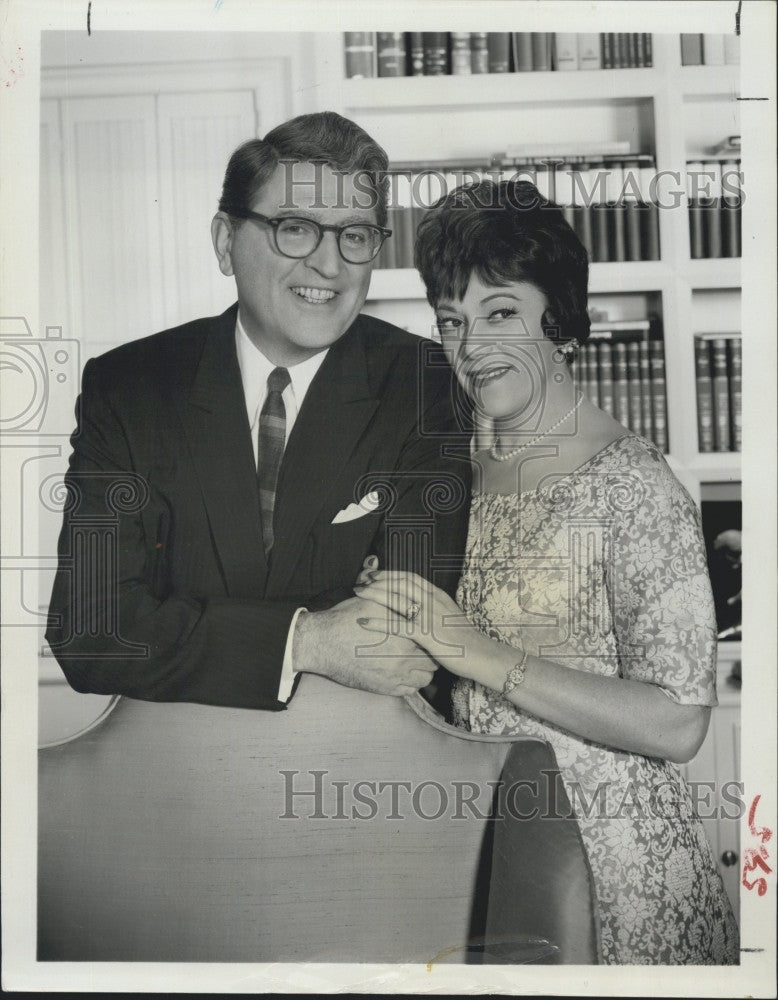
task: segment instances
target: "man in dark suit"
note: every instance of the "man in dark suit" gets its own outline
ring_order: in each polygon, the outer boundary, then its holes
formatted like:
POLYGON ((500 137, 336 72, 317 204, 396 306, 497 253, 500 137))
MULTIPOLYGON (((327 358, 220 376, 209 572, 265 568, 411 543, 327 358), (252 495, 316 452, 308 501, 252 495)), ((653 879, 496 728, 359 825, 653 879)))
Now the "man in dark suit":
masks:
POLYGON ((436 667, 404 636, 387 636, 379 657, 360 655, 367 641, 356 620, 365 607, 350 592, 366 556, 374 554, 382 566, 415 570, 453 592, 464 546, 469 496, 469 463, 445 451, 456 432, 450 373, 434 350, 422 364, 419 338, 359 313, 367 294, 373 263, 385 236, 387 156, 361 128, 333 113, 302 116, 241 147, 231 157, 211 235, 221 270, 236 279, 238 303, 221 316, 196 321, 117 348, 85 366, 69 483, 47 638, 71 685, 80 692, 116 693, 151 701, 182 701, 270 710, 286 707, 300 671, 319 673, 348 686, 395 696, 427 686, 436 667))

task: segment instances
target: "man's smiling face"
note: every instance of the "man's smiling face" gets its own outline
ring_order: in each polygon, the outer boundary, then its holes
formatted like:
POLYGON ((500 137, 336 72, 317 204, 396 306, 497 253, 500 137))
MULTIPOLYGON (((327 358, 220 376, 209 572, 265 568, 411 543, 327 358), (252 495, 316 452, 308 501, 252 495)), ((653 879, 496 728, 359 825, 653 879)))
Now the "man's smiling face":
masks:
MULTIPOLYGON (((343 260, 337 246, 337 233, 325 232, 321 243, 308 257, 297 259, 286 257, 277 250, 270 225, 248 219, 235 225, 219 213, 214 223, 214 241, 222 272, 236 278, 241 322, 252 341, 274 364, 287 366, 299 363, 328 347, 343 335, 360 311, 368 291, 373 264, 352 264, 343 260)), ((376 224, 375 208, 364 206, 366 195, 355 188, 353 175, 338 175, 328 167, 306 163, 280 164, 249 207, 254 211, 269 217, 290 216, 309 218, 323 224, 342 226, 351 223, 376 224), (292 170, 293 187, 286 183, 292 170)))

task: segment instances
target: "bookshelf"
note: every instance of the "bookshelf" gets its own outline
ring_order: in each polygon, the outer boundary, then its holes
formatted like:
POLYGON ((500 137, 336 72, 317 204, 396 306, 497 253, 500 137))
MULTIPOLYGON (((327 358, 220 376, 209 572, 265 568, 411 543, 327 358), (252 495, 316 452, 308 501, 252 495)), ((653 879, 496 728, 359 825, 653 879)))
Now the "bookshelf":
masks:
MULTIPOLYGON (((668 462, 698 503, 704 482, 737 482, 741 478, 739 453, 700 453, 695 408, 694 334, 712 330, 705 314, 720 300, 728 319, 739 304, 740 258, 692 258, 684 178, 686 163, 697 159, 723 138, 739 132, 737 96, 740 76, 739 65, 682 65, 680 36, 654 33, 652 67, 496 74, 346 78, 342 34, 322 36, 315 50, 317 89, 315 104, 302 110, 330 107, 356 120, 380 141, 395 160, 431 164, 451 158, 484 160, 519 136, 522 146, 567 141, 571 150, 595 136, 602 141, 631 140, 631 152, 653 154, 657 171, 677 171, 683 190, 678 208, 659 212, 661 260, 593 263, 589 274, 592 305, 619 320, 636 300, 644 300, 646 310, 659 313, 663 332, 667 376, 668 462)), ((421 281, 412 268, 374 270, 366 310, 423 334, 432 330, 432 316, 421 281)))

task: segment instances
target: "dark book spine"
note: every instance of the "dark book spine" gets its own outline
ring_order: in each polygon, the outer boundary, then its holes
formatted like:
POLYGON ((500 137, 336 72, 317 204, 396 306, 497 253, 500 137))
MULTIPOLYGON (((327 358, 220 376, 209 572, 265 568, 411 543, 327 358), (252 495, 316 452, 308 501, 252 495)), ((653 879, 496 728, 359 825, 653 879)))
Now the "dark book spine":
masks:
POLYGON ((471 59, 470 32, 451 32, 451 71, 452 75, 468 75, 472 74, 471 59))
POLYGON ((702 65, 702 38, 701 34, 681 34, 680 38, 681 46, 681 61, 683 66, 702 65))
POLYGON ((394 219, 395 263, 397 268, 411 268, 413 264, 414 238, 415 234, 413 215, 413 176, 407 171, 400 171, 393 175, 396 210, 394 219))
POLYGON ((406 75, 406 55, 405 32, 378 32, 376 41, 378 77, 400 77, 406 75))
POLYGON ((375 63, 376 49, 375 32, 346 32, 344 38, 345 64, 347 78, 374 77, 376 73, 375 63))
POLYGON ((598 346, 599 360, 599 406, 611 416, 615 416, 613 375, 612 352, 611 344, 602 341, 598 346))
MULTIPOLYGON (((736 250, 733 256, 740 257, 742 253, 742 214, 743 198, 741 191, 736 199, 734 238, 736 250)), ((739 180, 738 185, 739 190, 740 179, 742 181, 741 166, 741 160, 736 161, 736 168, 739 180)))
POLYGON ((663 341, 649 341, 649 359, 651 376, 652 419, 653 441, 662 452, 667 453, 669 449, 667 429, 667 398, 663 341))
POLYGON ((625 161, 623 173, 623 185, 624 219, 626 254, 626 259, 630 261, 638 261, 643 259, 641 228, 641 216, 642 210, 639 203, 641 192, 639 165, 638 161, 625 161))
POLYGON ((472 32, 470 41, 471 49, 471 68, 473 74, 484 74, 489 72, 488 32, 472 32))
POLYGON ((424 58, 424 75, 430 76, 439 75, 446 75, 448 71, 448 40, 446 32, 423 32, 424 58))
POLYGON ((644 33, 645 66, 650 69, 653 65, 653 39, 651 33, 644 33))
POLYGON ((722 257, 722 236, 720 203, 718 199, 714 199, 700 208, 702 223, 704 257, 709 258, 714 258, 718 259, 722 257))
POLYGON ((737 452, 742 451, 742 346, 741 339, 737 337, 729 340, 730 354, 730 375, 729 379, 730 399, 731 431, 731 441, 732 449, 737 452))
POLYGON ((651 390, 648 344, 647 340, 640 340, 638 344, 639 360, 639 375, 641 398, 641 410, 642 434, 647 438, 652 439, 651 390))
POLYGON ((575 208, 575 220, 574 229, 585 249, 590 261, 594 261, 594 250, 591 207, 579 206, 575 208))
POLYGON ((627 260, 625 236, 625 205, 622 195, 624 172, 621 164, 614 162, 607 165, 607 182, 606 186, 609 222, 609 251, 608 260, 620 262, 627 260))
POLYGON ((652 196, 652 182, 655 175, 655 166, 651 165, 640 168, 640 187, 642 198, 640 211, 642 260, 660 260, 659 232, 659 209, 652 196))
POLYGON ((704 453, 714 452, 713 409, 713 405, 709 342, 702 338, 695 338, 694 345, 698 435, 699 452, 704 453))
POLYGON ((574 207, 574 229, 585 248, 590 261, 594 261, 594 249, 591 212, 587 199, 589 172, 583 169, 584 164, 579 163, 570 165, 571 189, 571 200, 574 207))
POLYGON ((635 40, 636 60, 635 65, 641 68, 646 66, 645 35, 644 33, 638 33, 634 36, 635 40))
POLYGON ((695 161, 687 163, 687 191, 690 234, 690 255, 692 259, 701 259, 707 255, 704 240, 704 230, 703 225, 702 206, 698 196, 698 187, 694 179, 699 178, 703 168, 703 163, 695 161))
POLYGON ((627 58, 626 63, 629 68, 637 67, 637 37, 635 33, 626 33, 627 58))
POLYGON ((690 246, 690 255, 692 259, 700 259, 706 257, 703 231, 702 212, 702 207, 696 199, 689 202, 690 246))
POLYGON ((622 342, 616 342, 613 346, 613 374, 615 418, 625 426, 629 426, 630 413, 629 408, 629 392, 627 376, 627 358, 626 345, 622 342))
POLYGON ((584 397, 596 402, 592 397, 592 386, 589 378, 588 363, 588 355, 590 343, 584 343, 580 348, 574 364, 573 373, 574 380, 576 380, 578 389, 584 397))
POLYGON ((623 32, 615 33, 614 60, 614 68, 624 68, 628 65, 627 58, 627 34, 623 32))
POLYGON ((722 254, 727 257, 739 257, 741 253, 740 232, 740 209, 742 198, 740 187, 740 175, 737 168, 733 170, 734 163, 728 161, 721 164, 722 168, 722 186, 724 194, 721 205, 722 254))
POLYGON ((603 161, 591 164, 589 175, 592 185, 591 191, 592 201, 590 209, 593 249, 593 262, 605 262, 610 261, 609 216, 605 189, 607 185, 606 167, 603 161))
POLYGON ((659 238, 659 208, 655 203, 650 202, 641 207, 641 213, 642 252, 644 260, 659 260, 661 256, 659 238))
POLYGON ((532 41, 533 69, 536 71, 548 71, 552 69, 551 56, 551 50, 552 34, 547 32, 532 32, 532 41))
POLYGON ((572 183, 572 176, 573 166, 568 162, 560 162, 555 165, 559 168, 554 171, 555 183, 555 194, 554 199, 562 211, 566 222, 575 230, 575 214, 572 183))
POLYGON ((388 211, 387 227, 392 231, 392 235, 385 240, 379 255, 379 262, 378 266, 387 269, 393 269, 397 267, 396 250, 398 240, 397 223, 396 218, 398 210, 395 206, 389 206, 388 211))
POLYGON ((712 382, 714 413, 714 447, 716 452, 726 452, 730 450, 730 429, 729 388, 727 374, 726 339, 718 338, 711 341, 712 349, 712 382))
POLYGON ((411 222, 412 244, 410 248, 410 260, 408 267, 414 267, 414 253, 417 233, 420 224, 429 209, 423 205, 414 202, 411 211, 411 222))
POLYGON ((601 33, 602 55, 602 69, 608 69, 614 68, 614 38, 613 33, 601 33))
POLYGON ((629 403, 629 419, 628 426, 635 434, 644 435, 642 416, 642 402, 640 376, 640 368, 639 349, 637 341, 631 341, 626 344, 627 358, 627 372, 629 403))
POLYGON ((740 256, 739 222, 739 203, 729 198, 723 198, 721 205, 721 220, 722 252, 723 256, 731 258, 740 256))
POLYGON ((396 267, 405 269, 411 268, 413 264, 414 232, 413 225, 413 212, 412 207, 405 205, 398 209, 396 231, 397 242, 395 247, 396 261, 396 267))
POLYGON ((517 72, 525 72, 533 70, 533 41, 532 34, 528 32, 513 32, 512 39, 513 71, 517 72))
POLYGON ((414 76, 420 76, 424 75, 424 44, 422 32, 409 32, 407 46, 410 66, 409 67, 409 75, 414 76))
POLYGON ((506 73, 510 71, 510 47, 511 35, 507 32, 489 32, 487 41, 488 47, 488 64, 490 73, 506 73))
POLYGON ((596 341, 589 340, 585 345, 587 349, 586 362, 587 381, 589 386, 589 395, 592 402, 596 405, 600 406, 599 368, 598 346, 596 341))
POLYGON ((710 187, 710 196, 706 198, 702 210, 703 243, 706 257, 719 259, 723 256, 722 243, 721 194, 721 171, 719 163, 707 163, 705 165, 707 175, 712 175, 710 187))

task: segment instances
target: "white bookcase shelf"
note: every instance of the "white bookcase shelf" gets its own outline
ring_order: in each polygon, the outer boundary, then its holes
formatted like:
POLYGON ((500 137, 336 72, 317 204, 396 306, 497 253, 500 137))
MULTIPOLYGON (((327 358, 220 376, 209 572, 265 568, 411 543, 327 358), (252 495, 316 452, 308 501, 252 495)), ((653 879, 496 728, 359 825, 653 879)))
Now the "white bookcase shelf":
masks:
MULTIPOLYGON (((345 79, 342 39, 334 35, 322 40, 318 55, 316 107, 331 106, 366 126, 397 159, 434 165, 437 161, 473 155, 484 161, 513 142, 529 145, 547 123, 547 142, 569 141, 570 150, 591 140, 595 124, 597 139, 630 137, 633 152, 654 154, 658 171, 676 171, 684 188, 686 159, 731 134, 738 115, 739 66, 681 66, 679 35, 654 34, 652 68, 425 77, 345 79), (526 135, 512 131, 520 120, 527 123, 526 135), (707 110, 698 116, 696 106, 707 110)), ((684 192, 677 207, 659 212, 661 261, 591 264, 589 293, 602 298, 640 296, 661 313, 667 371, 669 455, 673 468, 698 501, 701 483, 740 479, 740 454, 698 453, 693 338, 696 330, 694 292, 726 295, 740 288, 741 261, 733 258, 699 260, 690 258, 689 221, 684 192)), ((431 315, 420 279, 413 269, 375 270, 369 294, 368 308, 405 326, 417 310, 417 329, 429 330, 431 315)))

